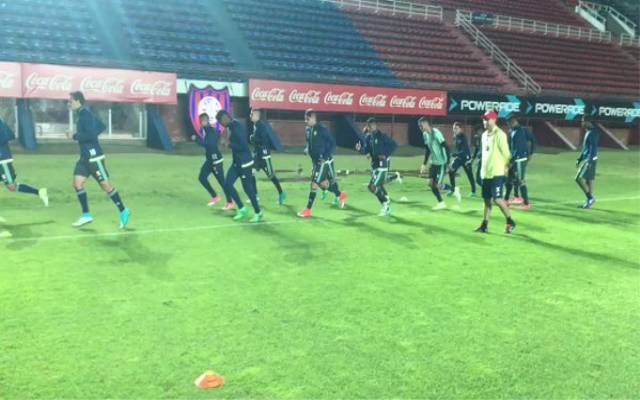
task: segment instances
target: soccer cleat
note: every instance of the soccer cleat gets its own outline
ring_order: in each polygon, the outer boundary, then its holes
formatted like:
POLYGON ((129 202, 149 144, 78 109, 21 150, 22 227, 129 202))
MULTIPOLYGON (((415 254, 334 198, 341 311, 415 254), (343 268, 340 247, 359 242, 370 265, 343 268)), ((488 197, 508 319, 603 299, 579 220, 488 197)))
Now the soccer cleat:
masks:
POLYGON ((287 196, 285 192, 283 192, 279 194, 278 199, 278 203, 280 206, 284 205, 286 200, 287 196))
POLYGON ((240 221, 246 218, 248 211, 246 207, 242 207, 244 208, 237 210, 237 212, 235 216, 233 218, 234 221, 240 221))
POLYGON ((93 222, 93 218, 91 214, 89 213, 85 213, 87 214, 82 214, 80 218, 75 222, 71 225, 74 227, 78 228, 93 222))
POLYGON ((457 202, 460 203, 461 203, 462 198, 459 187, 456 187, 454 191, 454 196, 457 202))
POLYGON ((325 201, 327 197, 329 192, 327 190, 323 190, 321 193, 321 201, 325 201))
POLYGON ((339 205, 341 209, 344 209, 346 204, 347 196, 348 198, 348 193, 346 192, 342 192, 339 197, 339 205))
POLYGON ((235 206, 233 202, 229 202, 225 204, 225 206, 221 209, 225 211, 233 210, 235 207, 235 206))
POLYGON ((513 220, 512 223, 508 223, 506 224, 505 233, 507 234, 511 234, 516 228, 516 224, 513 220))
POLYGON ((477 193, 475 192, 471 192, 469 195, 469 197, 473 198, 477 197, 477 193))
POLYGON ((0 230, 0 239, 7 239, 13 237, 13 235, 7 230, 0 230))
POLYGON ((252 223, 257 223, 261 221, 263 218, 264 214, 262 211, 259 213, 254 215, 250 221, 252 223))
POLYGON ((212 207, 219 203, 221 201, 221 197, 219 196, 213 196, 210 201, 207 205, 208 207, 212 207))
POLYGON ((129 221, 131 213, 129 209, 127 208, 126 208, 120 212, 120 229, 125 229, 129 221))
POLYGON ((403 184, 403 180, 401 175, 400 172, 395 171, 397 172, 395 172, 397 182, 402 185, 403 184))
POLYGON ((49 203, 48 192, 46 188, 43 188, 38 190, 38 195, 39 197, 42 201, 45 207, 49 207, 49 203))
POLYGON ((518 205, 519 205, 523 204, 524 200, 522 197, 515 197, 511 203, 511 204, 518 205))
POLYGON ((433 209, 431 210, 436 211, 443 210, 447 208, 447 207, 444 201, 440 202, 435 206, 431 208, 433 209))
POLYGON ((488 224, 485 222, 484 222, 473 232, 482 233, 488 233, 488 224))
POLYGON ((531 204, 524 204, 521 208, 524 210, 530 210, 532 208, 531 204))
POLYGON ((297 216, 303 218, 311 218, 312 214, 312 212, 310 208, 305 208, 305 209, 298 213, 297 216))
POLYGON ((383 204, 383 207, 378 215, 378 216, 383 217, 387 217, 391 215, 391 213, 390 202, 388 201, 383 204))

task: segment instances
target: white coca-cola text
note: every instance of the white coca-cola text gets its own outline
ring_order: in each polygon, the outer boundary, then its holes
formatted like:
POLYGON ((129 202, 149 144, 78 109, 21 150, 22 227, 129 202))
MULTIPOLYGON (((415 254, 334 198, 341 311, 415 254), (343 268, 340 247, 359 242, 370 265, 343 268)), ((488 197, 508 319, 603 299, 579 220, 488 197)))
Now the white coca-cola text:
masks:
POLYGON ((292 103, 315 104, 320 104, 320 91, 315 90, 311 90, 300 92, 294 89, 289 95, 289 101, 292 103))
POLYGON ((28 91, 39 90, 60 91, 69 92, 72 90, 73 77, 67 75, 59 74, 51 76, 42 76, 35 72, 27 76, 26 87, 28 91))
POLYGON ((252 101, 272 102, 281 103, 285 101, 284 93, 285 93, 284 89, 277 88, 267 89, 263 89, 258 87, 253 90, 251 96, 252 101))
POLYGON ((374 95, 369 95, 365 93, 361 95, 359 101, 359 105, 362 106, 378 108, 383 108, 387 107, 387 95, 380 94, 374 95))
POLYGON ((325 94, 324 101, 325 104, 336 105, 352 106, 353 104, 354 93, 345 91, 341 93, 334 93, 330 91, 325 94))
POLYGON ((151 82, 146 82, 141 79, 136 79, 132 84, 130 90, 130 95, 143 96, 149 96, 170 97, 172 94, 172 86, 171 82, 162 80, 151 82))
POLYGON ((107 94, 123 94, 125 86, 125 82, 123 79, 113 78, 97 78, 87 77, 82 80, 80 87, 80 90, 84 92, 89 92, 107 94))
POLYGON ((430 98, 425 96, 420 99, 419 103, 419 107, 420 109, 431 110, 440 110, 444 109, 444 98, 442 97, 438 97, 430 98))
POLYGON ((416 106, 416 102, 417 98, 414 96, 399 96, 395 95, 391 98, 390 105, 391 108, 414 109, 416 106))

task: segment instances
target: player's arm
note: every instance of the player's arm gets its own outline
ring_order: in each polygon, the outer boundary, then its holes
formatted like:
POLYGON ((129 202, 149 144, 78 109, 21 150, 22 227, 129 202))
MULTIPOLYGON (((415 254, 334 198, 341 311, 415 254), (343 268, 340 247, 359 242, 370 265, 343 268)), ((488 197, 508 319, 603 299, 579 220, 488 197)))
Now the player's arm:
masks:
POLYGON ((85 111, 86 112, 80 112, 77 125, 77 132, 73 135, 73 139, 79 142, 90 142, 95 140, 97 136, 93 130, 93 119, 90 113, 85 111))
POLYGON ((497 149, 499 153, 500 153, 504 160, 507 160, 507 164, 508 164, 512 157, 511 151, 509 145, 506 134, 497 134, 497 149))
MULTIPOLYGON (((366 154, 368 151, 368 138, 366 135, 363 140, 359 138, 355 145, 356 151, 357 151, 362 154, 366 154)), ((364 132, 366 133, 366 129, 364 132)))
POLYGON ((536 151, 537 149, 537 140, 533 134, 528 130, 526 130, 529 144, 529 159, 531 159, 531 158, 536 151))
POLYGON ((595 158, 597 154, 597 143, 598 139, 595 130, 592 130, 589 136, 588 143, 588 156, 587 161, 590 162, 594 161, 595 158))
POLYGON ((428 164, 431 153, 428 145, 426 143, 425 145, 425 150, 423 162, 420 169, 420 173, 422 174, 426 173, 427 165, 428 164))

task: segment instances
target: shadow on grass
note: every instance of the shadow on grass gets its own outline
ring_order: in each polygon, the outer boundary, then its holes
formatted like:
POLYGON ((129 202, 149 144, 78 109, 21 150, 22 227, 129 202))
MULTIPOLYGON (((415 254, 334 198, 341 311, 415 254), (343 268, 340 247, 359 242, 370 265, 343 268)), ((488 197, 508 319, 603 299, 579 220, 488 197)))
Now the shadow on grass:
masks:
POLYGON ((113 252, 113 261, 108 263, 113 266, 127 266, 133 264, 137 264, 145 267, 145 272, 152 277, 161 280, 172 280, 173 276, 168 270, 168 264, 172 257, 172 253, 155 251, 144 245, 136 235, 124 235, 126 236, 100 237, 93 239, 96 243, 113 252))
POLYGON ((33 232, 32 228, 38 226, 49 225, 56 222, 52 220, 37 222, 20 224, 6 225, 7 230, 12 233, 14 239, 19 239, 21 240, 8 243, 7 249, 12 250, 21 250, 33 246, 39 242, 38 238, 42 237, 43 235, 33 232), (23 240, 25 239, 33 239, 31 240, 23 240))

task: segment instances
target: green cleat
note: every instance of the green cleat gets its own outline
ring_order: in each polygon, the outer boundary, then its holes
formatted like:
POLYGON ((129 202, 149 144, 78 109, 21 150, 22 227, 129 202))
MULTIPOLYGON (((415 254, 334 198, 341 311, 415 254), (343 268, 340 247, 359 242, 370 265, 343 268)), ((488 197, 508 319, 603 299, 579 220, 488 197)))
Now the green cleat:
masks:
POLYGON ((321 201, 325 201, 327 197, 329 192, 327 191, 329 190, 323 190, 321 193, 321 201))
POLYGON ((259 223, 263 218, 264 214, 262 211, 259 213, 254 215, 254 217, 249 221, 252 223, 259 223))
POLYGON ((285 192, 281 192, 283 193, 280 193, 278 199, 278 203, 280 206, 284 205, 286 200, 287 196, 285 192))
POLYGON ((339 197, 335 197, 332 203, 333 206, 339 207, 341 205, 339 197))
POLYGON ((233 218, 234 221, 240 221, 246 218, 248 213, 248 211, 246 207, 242 207, 244 208, 238 210, 236 214, 233 218))

